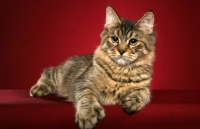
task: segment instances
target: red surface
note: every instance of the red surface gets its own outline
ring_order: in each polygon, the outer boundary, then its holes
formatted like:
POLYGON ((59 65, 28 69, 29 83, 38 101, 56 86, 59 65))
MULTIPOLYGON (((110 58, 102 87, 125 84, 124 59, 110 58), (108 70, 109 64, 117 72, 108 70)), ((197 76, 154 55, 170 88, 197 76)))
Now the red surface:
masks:
POLYGON ((155 22, 157 33, 157 43, 155 67, 155 71, 151 89, 200 89, 200 45, 199 31, 200 25, 200 0, 161 0, 122 0, 102 0, 98 1, 86 0, 29 0, 1 0, 0 3, 0 31, 0 89, 29 89, 37 80, 39 78, 43 68, 58 65, 72 55, 76 55, 88 53, 92 53, 101 41, 99 36, 103 28, 105 19, 105 9, 108 4, 111 4, 118 13, 125 18, 132 19, 138 19, 147 11, 152 10, 155 14, 155 22))
MULTIPOLYGON (((195 129, 200 128, 200 96, 199 91, 189 90, 178 90, 174 91, 170 90, 153 90, 153 97, 151 103, 139 112, 130 116, 123 112, 122 107, 118 105, 112 106, 104 106, 106 114, 106 118, 103 120, 98 122, 95 129, 134 129, 132 128, 141 129, 195 129)), ((29 96, 29 92, 26 90, 0 90, 0 129, 9 129, 19 127, 22 129, 30 129, 41 128, 45 129, 49 128, 54 129, 64 129, 62 128, 72 129, 77 128, 75 125, 75 111, 72 103, 65 102, 63 98, 60 98, 54 95, 41 98, 33 98, 29 96)))

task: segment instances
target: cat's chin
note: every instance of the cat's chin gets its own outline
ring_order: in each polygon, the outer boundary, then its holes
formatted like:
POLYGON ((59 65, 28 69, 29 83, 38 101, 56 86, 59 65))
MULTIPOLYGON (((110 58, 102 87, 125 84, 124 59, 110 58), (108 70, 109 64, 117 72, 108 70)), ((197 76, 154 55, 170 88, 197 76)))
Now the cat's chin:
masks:
POLYGON ((122 65, 127 65, 128 62, 122 58, 116 60, 117 64, 122 65))
POLYGON ((114 60, 116 61, 115 62, 119 65, 120 65, 124 66, 127 65, 131 63, 131 61, 124 58, 118 58, 114 60))

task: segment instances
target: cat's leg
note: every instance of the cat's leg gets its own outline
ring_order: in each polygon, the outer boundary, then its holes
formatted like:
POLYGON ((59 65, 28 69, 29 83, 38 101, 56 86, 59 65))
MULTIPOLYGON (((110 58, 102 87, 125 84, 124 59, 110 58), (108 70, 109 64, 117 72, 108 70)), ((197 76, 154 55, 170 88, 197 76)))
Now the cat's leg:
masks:
POLYGON ((89 86, 82 86, 84 87, 79 87, 78 91, 76 92, 75 96, 76 104, 75 102, 76 110, 76 119, 75 121, 77 125, 80 129, 90 129, 94 128, 98 120, 100 120, 104 118, 105 117, 105 113, 103 108, 99 102, 97 94, 95 94, 95 91, 89 86))
POLYGON ((53 68, 55 67, 50 67, 52 68, 45 69, 40 78, 37 82, 30 90, 30 96, 36 97, 40 97, 45 96, 50 94, 58 92, 57 91, 57 84, 59 80, 58 81, 59 71, 59 67, 53 68))
POLYGON ((130 89, 125 93, 127 94, 123 95, 122 102, 122 106, 124 109, 128 114, 132 114, 137 112, 143 108, 150 100, 150 91, 148 87, 144 87, 146 88, 138 89, 130 89))

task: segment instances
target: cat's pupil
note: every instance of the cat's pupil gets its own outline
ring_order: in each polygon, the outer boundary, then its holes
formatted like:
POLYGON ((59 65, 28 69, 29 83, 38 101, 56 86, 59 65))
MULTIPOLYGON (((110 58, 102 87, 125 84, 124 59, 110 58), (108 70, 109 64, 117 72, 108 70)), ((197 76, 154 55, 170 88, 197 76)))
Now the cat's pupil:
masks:
POLYGON ((130 44, 134 44, 138 41, 136 39, 132 39, 129 41, 130 44))
POLYGON ((114 36, 112 38, 113 42, 118 42, 118 37, 114 36))

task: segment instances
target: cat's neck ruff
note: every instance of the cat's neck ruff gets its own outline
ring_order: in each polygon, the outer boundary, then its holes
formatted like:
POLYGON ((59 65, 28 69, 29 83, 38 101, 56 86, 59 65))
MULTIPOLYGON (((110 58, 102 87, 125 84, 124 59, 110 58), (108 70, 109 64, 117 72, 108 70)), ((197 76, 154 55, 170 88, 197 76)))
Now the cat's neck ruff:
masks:
POLYGON ((138 61, 128 65, 124 66, 122 66, 118 64, 113 61, 109 57, 103 49, 100 48, 102 47, 98 47, 94 54, 93 63, 95 68, 96 67, 98 69, 94 70, 99 72, 95 72, 95 75, 105 75, 103 76, 104 78, 102 79, 106 79, 108 83, 115 84, 126 85, 128 84, 134 86, 134 88, 139 88, 143 87, 143 85, 147 86, 150 83, 151 79, 152 68, 151 65, 146 64, 146 62, 144 61, 138 61), (136 66, 137 65, 139 66, 136 66))

